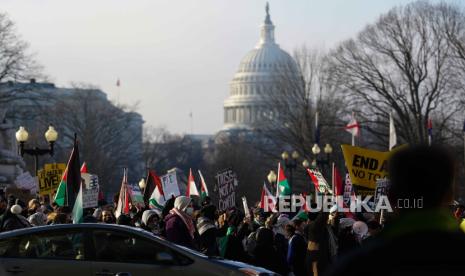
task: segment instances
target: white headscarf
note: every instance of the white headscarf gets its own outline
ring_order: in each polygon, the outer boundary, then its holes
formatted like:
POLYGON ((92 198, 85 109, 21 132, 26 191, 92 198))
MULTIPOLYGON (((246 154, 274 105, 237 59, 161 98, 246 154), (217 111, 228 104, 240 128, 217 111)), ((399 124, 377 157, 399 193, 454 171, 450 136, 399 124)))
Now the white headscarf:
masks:
POLYGON ((174 204, 174 208, 175 208, 181 211, 185 211, 189 205, 191 201, 192 200, 188 197, 184 196, 180 196, 176 198, 174 204))

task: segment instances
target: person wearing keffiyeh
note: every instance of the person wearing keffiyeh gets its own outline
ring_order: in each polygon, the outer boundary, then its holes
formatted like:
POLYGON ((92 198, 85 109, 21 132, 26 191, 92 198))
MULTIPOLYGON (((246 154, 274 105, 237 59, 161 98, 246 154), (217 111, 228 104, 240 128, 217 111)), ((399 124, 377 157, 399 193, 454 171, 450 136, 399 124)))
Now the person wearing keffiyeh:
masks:
POLYGON ((193 210, 191 206, 191 199, 185 196, 180 196, 175 199, 174 206, 169 213, 165 218, 165 226, 166 238, 170 241, 180 245, 195 249, 194 236, 195 238, 195 228, 192 217, 193 210))

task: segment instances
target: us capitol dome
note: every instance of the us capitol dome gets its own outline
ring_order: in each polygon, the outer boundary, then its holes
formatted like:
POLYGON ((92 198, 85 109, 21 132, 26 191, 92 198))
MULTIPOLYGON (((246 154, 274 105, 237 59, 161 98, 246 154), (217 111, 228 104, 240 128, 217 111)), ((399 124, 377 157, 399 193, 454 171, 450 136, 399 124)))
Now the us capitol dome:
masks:
POLYGON ((271 20, 269 12, 269 6, 267 2, 266 9, 266 16, 260 31, 260 38, 256 47, 245 55, 241 61, 238 69, 230 83, 230 95, 224 102, 224 124, 223 129, 219 132, 231 132, 244 131, 253 132, 255 126, 268 109, 264 100, 264 95, 277 88, 279 78, 284 76, 301 80, 302 79, 300 71, 294 59, 285 51, 281 49, 275 41, 274 31, 275 27, 271 20))

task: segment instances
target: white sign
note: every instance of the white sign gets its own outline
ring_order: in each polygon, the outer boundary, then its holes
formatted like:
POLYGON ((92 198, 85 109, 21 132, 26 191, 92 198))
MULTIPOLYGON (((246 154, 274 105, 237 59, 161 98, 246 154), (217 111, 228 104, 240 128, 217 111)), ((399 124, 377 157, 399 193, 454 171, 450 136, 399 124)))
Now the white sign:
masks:
POLYGON ((30 173, 28 172, 21 173, 23 174, 18 175, 15 181, 16 186, 21 189, 24 189, 36 191, 38 187, 38 185, 37 178, 32 177, 30 173))
POLYGON ((376 206, 380 197, 381 196, 387 196, 390 186, 390 181, 387 179, 377 179, 376 183, 377 185, 375 191, 375 193, 374 202, 376 206))
POLYGON ((170 199, 172 196, 176 197, 180 195, 180 192, 179 187, 177 181, 176 172, 174 171, 162 176, 161 175, 161 180, 162 184, 163 192, 166 199, 170 199))
POLYGON ((250 210, 248 206, 246 197, 244 197, 246 196, 242 197, 242 199, 244 210, 246 217, 251 218, 250 210))
POLYGON ((81 178, 84 183, 83 196, 83 208, 88 208, 97 207, 98 205, 98 200, 99 188, 98 181, 98 177, 99 176, 86 173, 82 173, 81 178))
POLYGON ((346 174, 344 189, 343 197, 343 201, 346 206, 350 206, 350 204, 352 193, 352 184, 351 182, 349 173, 346 174))

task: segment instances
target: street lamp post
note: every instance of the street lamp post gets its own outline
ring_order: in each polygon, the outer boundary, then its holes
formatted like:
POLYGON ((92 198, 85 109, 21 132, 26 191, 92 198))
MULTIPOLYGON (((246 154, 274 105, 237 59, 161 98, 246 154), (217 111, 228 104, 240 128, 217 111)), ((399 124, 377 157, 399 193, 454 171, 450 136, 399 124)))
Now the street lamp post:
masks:
POLYGON ((270 184, 275 191, 276 189, 276 183, 275 185, 277 177, 276 173, 272 170, 270 170, 269 175, 268 173, 267 178, 270 184))
POLYGON ((281 156, 284 162, 284 166, 287 171, 289 171, 289 180, 290 192, 292 196, 293 182, 293 170, 296 169, 297 165, 297 159, 299 158, 299 154, 297 151, 293 151, 291 155, 292 158, 289 158, 289 154, 286 151, 282 153, 281 156))
POLYGON ((19 154, 23 157, 25 153, 34 157, 35 165, 35 175, 38 176, 38 157, 42 155, 49 154, 53 157, 54 151, 54 144, 58 137, 58 134, 51 124, 48 129, 44 134, 45 138, 49 144, 49 149, 42 149, 37 147, 31 148, 25 148, 25 143, 27 142, 29 135, 26 129, 21 125, 16 133, 16 139, 19 143, 19 154))

